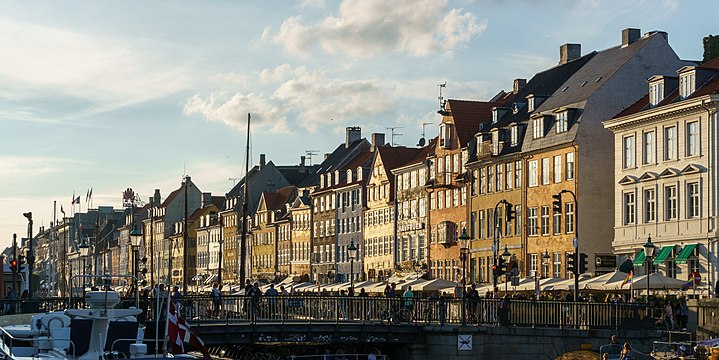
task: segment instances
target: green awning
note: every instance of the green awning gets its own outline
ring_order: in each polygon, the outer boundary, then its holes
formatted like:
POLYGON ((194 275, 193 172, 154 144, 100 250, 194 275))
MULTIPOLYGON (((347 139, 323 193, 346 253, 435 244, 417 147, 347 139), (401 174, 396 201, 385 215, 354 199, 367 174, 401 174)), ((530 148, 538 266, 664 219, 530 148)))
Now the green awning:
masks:
POLYGON ((673 246, 664 246, 658 254, 654 259, 653 264, 655 265, 659 265, 665 261, 669 256, 673 250, 673 246))
POLYGON ((635 257, 635 261, 634 259, 633 264, 635 266, 640 266, 644 264, 645 259, 645 255, 644 250, 639 251, 635 257))
POLYGON ((698 244, 690 244, 685 246, 684 247, 676 259, 675 258, 675 263, 678 264, 683 264, 687 263, 688 256, 692 255, 692 254, 697 245, 698 244))

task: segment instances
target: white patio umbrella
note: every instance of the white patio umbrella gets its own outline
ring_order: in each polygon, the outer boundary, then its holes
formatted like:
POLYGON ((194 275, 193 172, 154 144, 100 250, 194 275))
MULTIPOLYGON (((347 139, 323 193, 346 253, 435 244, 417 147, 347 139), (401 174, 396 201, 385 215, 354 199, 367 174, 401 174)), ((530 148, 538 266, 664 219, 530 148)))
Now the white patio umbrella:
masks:
POLYGON ((616 271, 595 277, 581 283, 580 285, 580 289, 593 290, 616 290, 621 288, 621 284, 626 278, 628 274, 617 270, 616 271))
MULTIPOLYGON (((655 272, 650 274, 648 284, 647 283, 647 276, 645 275, 638 277, 632 281, 631 288, 635 290, 643 289, 647 289, 647 285, 650 290, 661 290, 678 289, 682 289, 686 282, 684 281, 668 277, 655 272)), ((629 289, 630 284, 625 284, 623 289, 629 289)))
MULTIPOLYGON (((570 278, 547 285, 542 288, 542 291, 565 291, 574 289, 574 278, 570 278)), ((587 274, 579 274, 579 288, 582 289, 583 282, 588 281, 592 277, 587 274)))
POLYGON ((412 286, 413 290, 418 291, 438 291, 452 287, 456 286, 456 283, 454 282, 442 279, 435 279, 416 284, 412 286))

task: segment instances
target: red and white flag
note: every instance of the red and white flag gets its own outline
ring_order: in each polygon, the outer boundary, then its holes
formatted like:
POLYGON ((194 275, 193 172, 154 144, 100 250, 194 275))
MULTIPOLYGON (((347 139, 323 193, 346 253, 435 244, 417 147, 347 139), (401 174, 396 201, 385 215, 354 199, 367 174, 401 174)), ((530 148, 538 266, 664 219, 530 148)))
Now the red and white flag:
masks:
POLYGON ((168 327, 167 332, 169 340, 172 345, 173 354, 186 352, 184 344, 188 343, 203 354, 204 359, 210 360, 211 357, 207 348, 197 334, 183 318, 176 314, 174 302, 170 302, 170 313, 168 317, 168 327))

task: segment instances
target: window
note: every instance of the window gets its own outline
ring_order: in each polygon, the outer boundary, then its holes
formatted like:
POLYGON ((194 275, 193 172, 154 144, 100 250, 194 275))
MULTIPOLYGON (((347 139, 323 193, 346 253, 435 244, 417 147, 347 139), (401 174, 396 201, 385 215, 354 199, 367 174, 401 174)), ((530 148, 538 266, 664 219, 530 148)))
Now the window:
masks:
POLYGON ((566 154, 566 161, 565 166, 566 180, 570 180, 574 179, 574 153, 572 152, 566 154))
POLYGON ((656 106, 663 98, 663 83, 659 82, 654 83, 650 84, 649 101, 651 107, 656 106))
POLYGON ((556 253, 556 252, 552 254, 553 270, 552 276, 556 278, 562 277, 561 276, 561 263, 562 265, 561 258, 561 253, 556 253))
POLYGON ((530 258, 530 266, 529 270, 530 274, 535 274, 538 270, 538 254, 529 254, 530 258))
POLYGON ((517 236, 521 235, 522 225, 522 210, 520 205, 515 205, 515 222, 514 227, 516 237, 517 236))
POLYGON ((476 196, 477 194, 478 180, 478 171, 476 170, 471 170, 471 175, 470 179, 471 183, 471 193, 470 191, 471 196, 476 196))
POLYGON ((506 168, 506 189, 511 191, 514 180, 513 173, 513 165, 511 162, 505 164, 506 168))
POLYGON ((485 237, 484 231, 485 223, 485 216, 484 210, 480 210, 478 213, 478 227, 477 225, 478 231, 478 238, 481 239, 485 237))
POLYGON ((695 218, 700 216, 700 212, 699 201, 700 201, 699 194, 699 185, 697 182, 687 183, 687 218, 695 218))
POLYGON ((452 158, 452 165, 453 163, 452 172, 455 173, 459 173, 461 172, 459 158, 460 160, 459 154, 454 154, 452 158))
POLYGON ((556 126, 556 132, 559 133, 566 132, 568 128, 568 124, 567 113, 568 112, 564 111, 559 113, 555 116, 556 126))
POLYGON ((518 130, 518 126, 512 126, 510 130, 510 136, 511 146, 515 146, 518 145, 519 137, 518 130))
POLYGON ((440 156, 437 160, 437 167, 436 169, 437 177, 440 177, 442 173, 443 175, 444 163, 444 158, 440 156))
POLYGON ((544 119, 543 117, 539 117, 533 121, 533 138, 535 139, 540 138, 544 136, 544 119))
POLYGON ((664 160, 672 160, 676 158, 677 142, 677 137, 676 139, 677 134, 675 126, 671 126, 664 129, 664 160))
POLYGON ((486 175, 486 167, 485 169, 484 167, 480 169, 480 175, 479 188, 479 192, 480 194, 484 194, 486 191, 486 184, 487 180, 486 175))
POLYGON ((635 192, 627 192, 623 194, 623 207, 624 211, 623 218, 623 225, 633 224, 635 221, 635 192))
POLYGON ((623 138, 623 168, 631 168, 635 167, 635 136, 628 136, 623 138))
POLYGON ((490 166, 487 167, 488 180, 487 183, 488 186, 487 191, 489 193, 493 192, 494 182, 493 169, 494 167, 490 165, 490 166))
POLYGON ((449 184, 451 183, 452 171, 452 164, 450 155, 446 155, 445 158, 445 172, 444 174, 445 178, 444 182, 445 184, 449 184))
POLYGON ((677 190, 676 186, 665 186, 665 220, 673 220, 677 218, 677 190))
POLYGON ((504 182, 503 181, 503 166, 502 164, 498 164, 497 166, 496 164, 496 191, 502 191, 504 182))
POLYGON ((453 125, 444 123, 440 125, 440 147, 446 148, 450 148, 451 144, 452 132, 452 126, 453 125))
POLYGON ((566 203, 565 206, 565 229, 566 233, 573 233, 574 231, 574 203, 566 203))
POLYGON ((679 85, 680 91, 680 97, 683 99, 689 96, 694 92, 695 86, 695 76, 694 72, 690 72, 685 74, 680 75, 679 85))
POLYGON ((543 158, 542 161, 542 185, 546 185, 550 183, 550 159, 548 158, 543 158))
POLYGON ((686 128, 686 156, 694 156, 699 154, 699 123, 696 121, 687 123, 686 128))
POLYGON ((560 156, 554 156, 554 170, 553 168, 554 174, 553 174, 555 184, 556 183, 560 183, 562 180, 562 157, 560 156))
POLYGON ((561 230, 562 216, 561 212, 555 212, 557 211, 553 212, 553 233, 556 235, 561 234, 561 230))
POLYGON ((495 230, 497 234, 496 237, 501 237, 503 228, 502 229, 503 219, 503 214, 504 212, 502 208, 499 208, 497 212, 495 212, 496 229, 495 230))
POLYGON ((515 170, 515 182, 514 187, 519 189, 522 185, 522 162, 520 161, 516 161, 514 166, 515 170))
POLYGON ((527 235, 532 236, 537 236, 537 208, 528 208, 527 211, 527 235))
POLYGON ((643 133, 643 164, 652 164, 656 162, 656 145, 655 132, 653 131, 643 133))
POLYGON ((534 187, 538 186, 538 162, 537 160, 533 160, 528 163, 529 170, 527 171, 529 172, 528 185, 530 187, 534 187))
POLYGON ((541 218, 541 234, 544 235, 549 235, 549 206, 542 206, 541 211, 542 211, 541 218))
POLYGON ((644 189, 644 222, 648 223, 656 221, 656 198, 655 189, 644 189))
POLYGON ((494 225, 495 227, 494 218, 493 209, 487 209, 487 237, 490 238, 494 236, 494 225))

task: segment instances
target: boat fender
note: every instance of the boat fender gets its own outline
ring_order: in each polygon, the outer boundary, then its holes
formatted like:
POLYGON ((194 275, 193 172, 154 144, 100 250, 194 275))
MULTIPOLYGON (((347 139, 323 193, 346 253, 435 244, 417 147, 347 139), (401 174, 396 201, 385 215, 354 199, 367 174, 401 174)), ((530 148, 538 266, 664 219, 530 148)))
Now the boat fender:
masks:
POLYGON ((70 322, 70 318, 69 317, 65 315, 58 314, 56 315, 50 315, 46 316, 41 319, 42 321, 43 326, 47 329, 49 329, 53 322, 58 322, 59 320, 60 326, 58 327, 68 327, 70 322))

